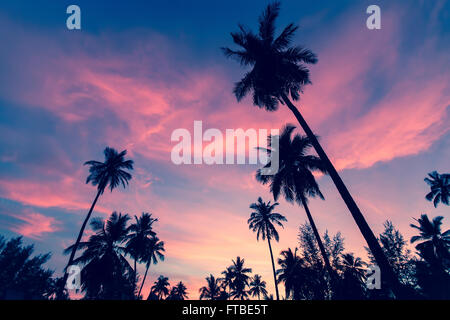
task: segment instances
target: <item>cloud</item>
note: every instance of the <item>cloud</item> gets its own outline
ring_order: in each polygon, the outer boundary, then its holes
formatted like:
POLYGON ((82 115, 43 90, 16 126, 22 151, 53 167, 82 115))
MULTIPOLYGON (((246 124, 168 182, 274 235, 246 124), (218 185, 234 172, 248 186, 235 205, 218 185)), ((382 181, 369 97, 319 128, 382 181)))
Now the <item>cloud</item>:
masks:
POLYGON ((33 238, 31 239, 39 240, 43 234, 51 233, 60 230, 60 226, 61 222, 56 220, 55 218, 46 216, 40 213, 27 210, 29 212, 24 212, 19 215, 14 216, 17 219, 23 221, 23 223, 19 225, 12 227, 11 230, 20 234, 26 237, 33 238))

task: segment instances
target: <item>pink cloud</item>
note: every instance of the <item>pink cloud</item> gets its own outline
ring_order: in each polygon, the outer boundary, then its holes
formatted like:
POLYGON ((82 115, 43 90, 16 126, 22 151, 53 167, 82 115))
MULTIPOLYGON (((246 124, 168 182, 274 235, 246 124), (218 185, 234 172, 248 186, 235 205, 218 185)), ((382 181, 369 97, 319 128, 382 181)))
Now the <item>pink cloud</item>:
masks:
POLYGON ((43 234, 50 233, 60 230, 59 226, 61 223, 54 218, 46 216, 37 212, 28 211, 15 216, 15 218, 23 221, 23 223, 19 225, 12 227, 11 230, 20 234, 27 237, 39 240, 43 234))

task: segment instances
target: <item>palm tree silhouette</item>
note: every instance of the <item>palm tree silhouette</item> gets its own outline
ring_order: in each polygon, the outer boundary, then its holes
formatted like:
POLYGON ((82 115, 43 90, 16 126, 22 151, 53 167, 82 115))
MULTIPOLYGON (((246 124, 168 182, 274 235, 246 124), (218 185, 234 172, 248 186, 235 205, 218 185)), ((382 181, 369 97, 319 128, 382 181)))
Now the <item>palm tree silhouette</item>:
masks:
POLYGON ((127 237, 128 239, 126 244, 127 252, 134 260, 134 267, 135 279, 137 275, 137 261, 141 259, 145 251, 148 246, 149 241, 157 235, 152 228, 153 223, 158 221, 158 219, 152 217, 152 213, 143 213, 140 217, 135 216, 135 223, 130 225, 129 229, 130 233, 127 237))
POLYGON ((147 241, 143 252, 141 255, 140 261, 146 263, 146 269, 140 288, 138 294, 138 298, 140 295, 146 279, 149 268, 152 263, 157 265, 159 259, 160 261, 164 261, 164 256, 163 252, 165 252, 164 246, 164 242, 159 240, 155 235, 147 241))
POLYGON ((233 275, 232 290, 230 296, 234 299, 239 299, 243 300, 247 298, 249 293, 245 290, 249 283, 250 276, 247 274, 252 272, 252 269, 244 267, 245 259, 241 258, 238 256, 236 260, 232 260, 232 265, 233 275))
POLYGON ((363 282, 365 278, 365 268, 367 265, 361 258, 357 257, 355 257, 353 253, 344 253, 346 254, 342 254, 342 265, 344 268, 344 274, 348 273, 352 275, 355 279, 357 279, 361 282, 363 282))
POLYGON ((263 202, 262 198, 258 197, 258 202, 250 204, 250 208, 254 210, 251 214, 250 218, 248 219, 249 229, 257 233, 257 241, 261 235, 263 241, 267 238, 270 254, 272 265, 274 281, 276 293, 277 300, 279 300, 278 285, 277 286, 275 266, 271 244, 270 240, 275 239, 278 243, 279 239, 279 235, 274 225, 275 224, 279 226, 283 227, 282 221, 288 221, 284 216, 278 213, 273 212, 278 203, 271 204, 270 201, 267 203, 263 202))
MULTIPOLYGON (((88 242, 79 242, 78 249, 84 250, 80 257, 72 261, 76 264, 82 264, 84 266, 81 272, 81 283, 87 298, 95 298, 116 299, 124 297, 129 298, 133 295, 135 285, 134 280, 134 271, 124 256, 126 248, 121 245, 126 241, 128 232, 127 223, 130 218, 127 214, 123 215, 114 211, 106 222, 99 218, 92 219, 90 224, 95 234, 89 237, 88 242)), ((75 245, 73 245, 64 250, 66 254, 72 251, 75 245)))
POLYGON ((233 283, 233 279, 234 275, 233 274, 233 270, 232 266, 229 266, 223 271, 222 272, 223 277, 219 279, 223 288, 228 295, 229 296, 231 292, 233 283), (227 287, 229 291, 227 293, 227 287))
MULTIPOLYGON (((271 147, 271 136, 268 140, 269 148, 265 149, 269 155, 277 151, 279 158, 279 171, 273 175, 263 175, 261 169, 257 170, 256 179, 264 184, 270 183, 270 189, 273 194, 275 200, 277 200, 281 192, 287 201, 292 203, 294 200, 300 205, 304 207, 307 217, 312 228, 328 273, 333 278, 334 274, 330 264, 328 256, 308 206, 308 197, 315 197, 324 198, 314 177, 312 171, 319 171, 326 174, 326 169, 321 159, 308 153, 311 143, 308 137, 296 134, 291 138, 295 127, 291 125, 286 125, 282 130, 279 140, 279 148, 275 151, 271 147)), ((269 163, 264 167, 271 167, 269 163)))
POLYGON ((187 288, 181 280, 176 286, 172 288, 173 295, 173 299, 178 300, 183 300, 188 299, 187 290, 187 288))
POLYGON ((278 263, 281 268, 277 270, 278 278, 278 282, 283 282, 285 287, 285 295, 287 299, 292 296, 294 300, 299 300, 302 298, 301 293, 301 287, 305 282, 305 272, 304 263, 302 259, 297 255, 297 248, 293 252, 291 248, 289 248, 281 252, 281 258, 278 259, 278 263))
POLYGON ((85 162, 85 164, 90 166, 89 170, 90 174, 87 178, 86 183, 92 183, 93 186, 97 186, 97 194, 83 223, 75 243, 72 248, 68 263, 66 267, 62 285, 65 286, 68 277, 67 268, 73 264, 75 255, 83 235, 86 226, 89 220, 95 206, 100 196, 109 185, 111 192, 122 183, 124 188, 128 185, 128 181, 133 177, 125 170, 133 170, 133 160, 125 160, 125 157, 128 151, 125 150, 119 153, 114 149, 107 146, 104 151, 105 161, 101 162, 93 160, 85 162))
POLYGON ((433 203, 436 208, 440 201, 444 204, 449 205, 450 203, 450 174, 440 174, 436 171, 434 171, 428 174, 429 177, 427 177, 423 180, 430 186, 431 191, 425 196, 428 201, 433 201, 433 203))
POLYGON ((218 300, 220 296, 220 279, 216 279, 211 273, 210 276, 205 278, 206 282, 207 280, 207 285, 202 287, 199 289, 200 295, 199 300, 205 299, 214 300, 218 300))
POLYGON ((367 264, 361 260, 361 258, 353 256, 353 253, 347 253, 342 255, 342 261, 343 275, 342 286, 341 291, 343 291, 342 296, 345 299, 364 299, 364 282, 366 277, 365 274, 365 268, 367 264))
POLYGON ((426 260, 432 263, 435 262, 441 262, 450 258, 449 252, 450 248, 450 229, 442 233, 441 229, 443 217, 441 216, 437 216, 430 221, 426 214, 422 214, 419 219, 414 219, 420 224, 418 225, 411 224, 410 226, 420 231, 420 235, 411 237, 411 243, 422 241, 422 242, 416 245, 416 249, 420 252, 422 257, 426 260))
POLYGON ((268 111, 273 111, 277 110, 279 103, 284 104, 291 110, 307 135, 342 197, 366 241, 382 272, 392 284, 394 290, 398 290, 398 282, 377 240, 353 198, 309 126, 297 108, 290 100, 289 96, 294 100, 298 100, 305 85, 311 83, 307 64, 314 64, 318 61, 316 55, 308 49, 296 46, 289 46, 298 27, 291 23, 275 39, 275 21, 279 14, 280 2, 269 4, 259 19, 259 35, 255 34, 241 25, 238 32, 231 33, 233 42, 241 48, 236 51, 228 48, 221 48, 227 57, 234 58, 243 66, 252 67, 235 86, 233 91, 238 101, 242 100, 246 95, 252 92, 253 104, 268 111))
POLYGON ((169 289, 170 285, 168 281, 168 277, 166 277, 162 275, 160 275, 157 280, 158 281, 155 281, 153 287, 152 285, 151 291, 155 293, 157 296, 159 300, 169 295, 169 289))
POLYGON ((249 293, 250 294, 254 297, 258 297, 258 300, 260 300, 260 296, 266 297, 268 292, 267 293, 266 286, 266 282, 262 280, 260 275, 256 274, 255 274, 253 278, 251 279, 249 293))

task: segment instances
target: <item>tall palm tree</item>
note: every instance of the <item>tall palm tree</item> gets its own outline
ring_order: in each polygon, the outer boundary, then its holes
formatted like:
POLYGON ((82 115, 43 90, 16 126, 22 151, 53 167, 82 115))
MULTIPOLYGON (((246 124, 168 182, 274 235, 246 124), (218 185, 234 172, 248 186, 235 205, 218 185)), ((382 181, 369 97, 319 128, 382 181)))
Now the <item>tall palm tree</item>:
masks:
POLYGON ((125 160, 125 157, 128 151, 125 150, 119 153, 114 149, 107 146, 104 151, 105 161, 101 162, 93 160, 85 162, 85 164, 90 166, 89 170, 90 174, 87 178, 86 183, 92 183, 93 186, 97 186, 97 193, 79 232, 76 242, 73 246, 65 272, 62 284, 65 287, 68 276, 67 267, 73 264, 75 255, 83 235, 84 231, 99 197, 108 186, 111 192, 122 183, 124 188, 128 185, 128 181, 133 177, 125 170, 133 170, 133 160, 125 160))
POLYGON ((382 272, 393 285, 393 289, 397 291, 398 282, 377 240, 353 198, 309 126, 297 108, 291 101, 289 96, 294 100, 298 100, 305 85, 310 84, 310 75, 306 64, 315 64, 318 60, 316 55, 308 49, 296 46, 289 46, 298 27, 291 23, 283 30, 279 36, 275 38, 275 21, 279 14, 280 6, 279 1, 268 5, 259 20, 259 35, 239 25, 239 31, 231 33, 234 43, 241 48, 237 50, 223 48, 224 54, 228 57, 234 58, 243 66, 251 68, 240 81, 235 84, 234 93, 238 101, 242 100, 246 95, 252 92, 253 104, 268 111, 276 111, 279 103, 284 104, 290 109, 307 135, 342 197, 366 241, 382 272))
POLYGON ((283 227, 282 221, 288 221, 283 215, 272 211, 280 204, 276 203, 272 204, 269 202, 265 203, 260 196, 258 202, 250 204, 250 208, 254 210, 251 214, 250 218, 248 219, 249 229, 257 233, 257 241, 261 235, 263 241, 267 238, 270 254, 272 264, 273 274, 277 300, 279 300, 279 296, 278 287, 276 279, 276 275, 275 266, 271 244, 270 240, 275 239, 278 243, 279 239, 279 235, 274 224, 283 227))
POLYGON ((169 295, 169 289, 170 285, 168 281, 168 277, 166 277, 162 275, 160 275, 157 280, 152 287, 151 290, 153 292, 157 295, 158 299, 161 300, 165 297, 169 295))
POLYGON ((152 217, 152 213, 143 213, 140 217, 135 216, 135 223, 130 225, 129 229, 130 233, 127 238, 129 239, 126 244, 127 252, 134 260, 134 267, 135 279, 137 274, 137 261, 141 259, 147 247, 149 242, 156 234, 153 230, 152 224, 158 221, 158 219, 152 217))
POLYGON ((248 294, 246 288, 249 284, 250 277, 248 274, 252 272, 252 269, 244 267, 245 259, 241 258, 238 256, 236 260, 232 260, 233 279, 232 286, 232 292, 229 294, 235 299, 239 299, 243 300, 247 298, 248 294))
POLYGON ((211 273, 210 276, 205 278, 206 282, 207 280, 207 285, 202 287, 199 289, 200 295, 199 299, 202 300, 202 299, 217 300, 219 299, 221 289, 220 288, 220 279, 216 279, 211 273))
MULTIPOLYGON (((135 285, 134 280, 134 271, 124 256, 126 248, 122 246, 126 240, 128 232, 127 223, 129 219, 128 215, 117 214, 117 212, 113 212, 106 222, 98 218, 91 221, 91 226, 95 234, 89 237, 88 241, 79 243, 78 250, 84 250, 80 257, 73 262, 84 266, 81 272, 81 282, 83 291, 86 291, 86 298, 119 299, 124 297, 129 298, 133 295, 135 285)), ((73 245, 64 250, 66 254, 72 251, 75 245, 73 245)))
POLYGON ((250 287, 249 292, 253 297, 258 297, 259 301, 261 296, 266 297, 268 292, 267 293, 266 286, 266 282, 262 280, 260 275, 256 274, 255 274, 250 283, 250 287))
POLYGON ((149 268, 152 263, 157 264, 159 260, 164 262, 164 256, 163 252, 165 252, 164 246, 164 242, 159 240, 155 235, 147 241, 143 252, 141 255, 140 261, 146 263, 146 269, 140 288, 138 294, 138 298, 140 295, 146 279, 149 268))
POLYGON ((440 201, 444 204, 449 205, 450 203, 450 174, 440 174, 436 171, 434 171, 428 174, 429 177, 427 177, 423 180, 430 186, 430 192, 426 196, 427 201, 433 201, 433 203, 436 208, 440 201))
MULTIPOLYGON (((279 158, 279 171, 273 175, 263 175, 261 169, 257 172, 256 176, 257 180, 264 184, 270 183, 270 189, 273 194, 275 200, 277 200, 281 192, 288 203, 295 201, 304 208, 318 245, 327 270, 330 276, 333 277, 333 271, 329 263, 329 259, 319 233, 308 206, 308 197, 317 197, 324 199, 312 171, 319 171, 326 174, 326 168, 320 158, 307 153, 312 145, 308 137, 296 133, 292 139, 292 134, 295 128, 293 125, 286 125, 282 130, 279 140, 278 150, 273 150, 271 143, 272 138, 269 138, 269 148, 266 149, 269 155, 277 151, 279 158)), ((270 163, 265 166, 270 166, 270 163)))
POLYGON ((416 249, 421 253, 422 257, 426 260, 432 260, 429 262, 436 262, 443 261, 450 258, 449 249, 450 251, 450 229, 444 232, 441 231, 443 216, 437 216, 430 221, 426 214, 422 214, 419 219, 414 219, 420 224, 418 225, 411 224, 410 226, 420 231, 420 235, 411 237, 411 243, 423 241, 416 245, 416 249))

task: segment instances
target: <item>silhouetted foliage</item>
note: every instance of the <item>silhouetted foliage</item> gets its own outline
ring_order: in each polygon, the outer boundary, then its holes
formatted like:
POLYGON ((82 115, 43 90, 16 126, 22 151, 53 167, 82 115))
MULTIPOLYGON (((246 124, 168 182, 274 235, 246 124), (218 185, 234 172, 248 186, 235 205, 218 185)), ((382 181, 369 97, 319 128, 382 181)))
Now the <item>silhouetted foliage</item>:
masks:
POLYGON ((433 203, 436 208, 441 201, 443 204, 450 205, 450 174, 440 174, 436 171, 434 171, 428 174, 429 177, 427 177, 423 180, 430 186, 430 192, 426 195, 426 199, 433 202, 433 203))

